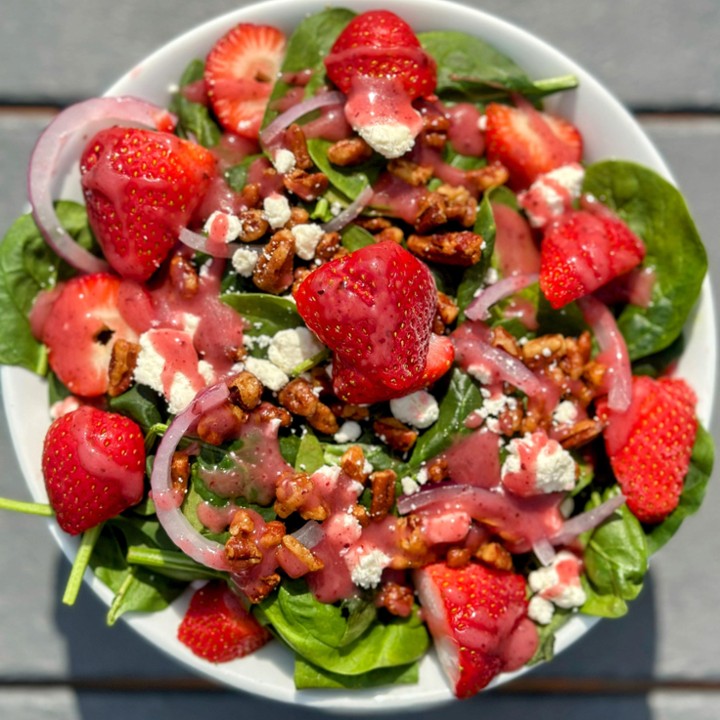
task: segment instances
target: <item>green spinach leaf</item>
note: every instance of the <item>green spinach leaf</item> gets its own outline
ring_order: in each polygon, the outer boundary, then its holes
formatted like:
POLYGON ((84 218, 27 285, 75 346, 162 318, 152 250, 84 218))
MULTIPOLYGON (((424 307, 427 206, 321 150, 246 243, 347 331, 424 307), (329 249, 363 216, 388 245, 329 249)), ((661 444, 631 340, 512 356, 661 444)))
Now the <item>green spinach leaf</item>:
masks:
POLYGON ((351 675, 343 675, 330 672, 309 662, 301 656, 295 656, 294 682, 297 689, 325 688, 348 689, 359 689, 376 687, 394 684, 416 684, 419 679, 419 663, 414 663, 373 670, 361 674, 351 675))
POLYGON ((206 147, 213 147, 217 145, 221 136, 220 128, 212 118, 208 107, 201 103, 190 100, 182 94, 182 89, 203 79, 204 75, 204 60, 194 59, 186 67, 179 81, 179 90, 173 94, 169 107, 170 111, 176 114, 178 118, 177 134, 182 137, 194 136, 200 144, 206 147))
POLYGON ((245 331, 247 335, 254 337, 263 335, 268 336, 273 336, 281 330, 295 328, 305 325, 295 306, 291 300, 262 293, 229 293, 220 297, 224 302, 234 308, 245 320, 247 324, 245 331))

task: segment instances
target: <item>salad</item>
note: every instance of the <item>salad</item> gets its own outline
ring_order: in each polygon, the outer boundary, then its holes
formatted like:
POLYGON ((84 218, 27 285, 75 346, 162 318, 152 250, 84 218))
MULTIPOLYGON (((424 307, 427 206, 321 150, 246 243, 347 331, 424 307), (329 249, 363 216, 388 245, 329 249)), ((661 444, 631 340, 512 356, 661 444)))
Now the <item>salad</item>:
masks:
POLYGON ((217 40, 207 57, 190 62, 167 109, 130 97, 92 99, 63 111, 39 139, 28 170, 32 214, 17 220, 0 247, 8 273, 2 274, 0 360, 47 377, 52 419, 41 458, 49 506, 4 505, 53 514, 62 530, 82 538, 67 595, 70 602, 86 566, 116 594, 107 618, 161 610, 185 592, 193 596, 177 631, 179 640, 208 663, 228 662, 277 641, 293 651, 297 688, 361 688, 418 681, 419 662, 433 646, 456 697, 472 697, 500 674, 551 659, 556 632, 576 614, 618 618, 641 590, 649 559, 699 506, 712 468, 713 444, 696 417, 694 391, 672 371, 707 268, 704 250, 679 191, 650 169, 622 160, 584 163, 582 129, 542 108, 545 95, 574 91, 571 76, 536 80, 485 41, 458 31, 415 32, 395 13, 331 8, 307 17, 288 38, 274 26, 242 23, 217 40), (53 198, 49 187, 66 146, 75 147, 84 204, 53 198))

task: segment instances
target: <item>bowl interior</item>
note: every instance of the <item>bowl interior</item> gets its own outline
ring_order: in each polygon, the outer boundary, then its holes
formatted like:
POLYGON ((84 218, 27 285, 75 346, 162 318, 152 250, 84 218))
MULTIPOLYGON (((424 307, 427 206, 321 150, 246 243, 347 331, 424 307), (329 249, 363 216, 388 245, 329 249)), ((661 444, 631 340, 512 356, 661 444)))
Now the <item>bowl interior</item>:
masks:
MULTIPOLYGON (((401 15, 418 31, 445 29, 461 30, 484 38, 538 78, 575 73, 581 82, 578 89, 549 101, 550 108, 572 119, 584 133, 588 161, 617 157, 643 163, 672 180, 669 170, 643 131, 614 97, 572 60, 526 32, 502 20, 469 7, 439 0, 390 0, 383 5, 401 15)), ((184 609, 185 597, 164 612, 150 616, 137 615, 126 618, 130 625, 150 642, 196 672, 236 688, 268 698, 346 713, 386 712, 392 709, 417 709, 453 699, 433 654, 423 660, 419 685, 382 688, 369 691, 295 691, 292 680, 292 658, 277 642, 246 658, 216 667, 199 660, 176 640, 176 628, 184 609)), ((289 33, 302 18, 327 6, 324 1, 273 0, 250 5, 215 19, 183 35, 138 64, 109 90, 110 95, 132 94, 166 106, 172 88, 189 60, 204 56, 218 37, 239 21, 274 24, 289 33)), ((3 367, 2 372, 2 392, 12 438, 25 479, 35 500, 46 501, 40 466, 43 435, 49 423, 46 387, 38 377, 20 369, 3 367)), ((688 332, 687 349, 677 370, 698 390, 700 418, 709 423, 715 384, 716 350, 716 331, 710 285, 706 280, 700 302, 688 332)), ((589 618, 577 616, 559 632, 557 648, 561 651, 582 636, 594 622, 589 618)), ((51 531, 67 556, 73 557, 77 544, 51 524, 51 531)), ((373 0, 347 0, 339 4, 360 11, 377 7, 373 0)), ((76 177, 71 172, 62 192, 64 197, 79 197, 76 177)), ((87 581, 106 603, 112 599, 109 590, 91 576, 87 581)), ((497 682, 505 682, 511 676, 502 676, 497 682)))

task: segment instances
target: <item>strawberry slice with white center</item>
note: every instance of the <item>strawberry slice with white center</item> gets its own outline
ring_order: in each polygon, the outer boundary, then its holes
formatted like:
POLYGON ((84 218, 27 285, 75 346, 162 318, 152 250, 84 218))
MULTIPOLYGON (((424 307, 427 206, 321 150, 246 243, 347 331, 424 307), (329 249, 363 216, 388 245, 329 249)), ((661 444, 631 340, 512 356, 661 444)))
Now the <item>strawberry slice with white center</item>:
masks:
POLYGON ((487 686, 499 673, 514 670, 526 664, 534 654, 538 643, 536 626, 527 616, 526 582, 522 575, 472 562, 458 568, 452 568, 444 563, 435 563, 416 571, 414 577, 423 615, 429 627, 441 665, 457 698, 468 698, 487 686))
POLYGON ((436 66, 432 57, 425 53, 410 26, 395 14, 386 10, 371 10, 353 18, 337 39, 325 61, 328 77, 348 98, 344 115, 352 127, 378 152, 388 158, 400 157, 413 148, 415 138, 423 128, 422 115, 411 106, 414 99, 431 95, 436 86, 436 66))
POLYGON ((206 60, 204 77, 211 106, 222 126, 228 131, 247 138, 257 139, 270 94, 278 75, 285 52, 286 38, 280 30, 273 26, 242 23, 234 27, 213 46, 206 60))
POLYGON ((86 397, 93 397, 105 394, 108 389, 108 373, 113 346, 120 338, 135 343, 139 336, 118 309, 121 279, 106 272, 74 277, 62 287, 53 304, 41 332, 41 339, 48 348, 48 358, 50 366, 63 384, 74 394, 86 397))

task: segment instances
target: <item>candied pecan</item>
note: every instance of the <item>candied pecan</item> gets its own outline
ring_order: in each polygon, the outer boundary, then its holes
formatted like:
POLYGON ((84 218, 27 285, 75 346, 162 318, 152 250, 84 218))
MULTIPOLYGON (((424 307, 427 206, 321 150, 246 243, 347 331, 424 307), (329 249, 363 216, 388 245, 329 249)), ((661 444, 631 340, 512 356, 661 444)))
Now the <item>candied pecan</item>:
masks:
POLYGON ((426 185, 433 175, 433 167, 421 165, 405 158, 397 158, 389 161, 387 168, 390 173, 412 186, 417 187, 426 185))
POLYGON ((108 393, 111 397, 115 397, 123 393, 128 390, 133 380, 133 374, 137 363, 137 359, 141 349, 139 345, 120 338, 113 343, 108 372, 108 393))
POLYGON ((467 188, 460 186, 454 186, 447 184, 442 184, 437 188, 436 192, 444 198, 446 203, 446 213, 448 220, 456 220, 466 227, 472 227, 476 221, 477 211, 477 200, 471 194, 467 188))
POLYGON ((459 308, 453 299, 446 294, 438 290, 437 297, 437 312, 444 325, 449 326, 453 324, 457 318, 459 313, 459 308))
POLYGON ((251 208, 239 211, 237 215, 240 222, 240 229, 238 239, 242 242, 253 242, 258 240, 268 232, 269 228, 269 224, 262 210, 251 208))
POLYGON ((257 208, 261 203, 262 197, 260 183, 248 183, 241 189, 241 196, 244 204, 249 208, 257 208))
POLYGON ((283 185, 289 192, 295 195, 304 201, 308 202, 313 201, 320 197, 327 189, 329 185, 328 177, 324 173, 320 172, 308 173, 307 171, 296 168, 283 176, 283 185))
POLYGON ((531 367, 538 364, 545 364, 558 359, 564 356, 566 351, 565 337, 560 334, 547 334, 528 340, 522 347, 522 358, 525 363, 531 367))
POLYGON ((360 136, 342 139, 334 143, 328 148, 327 155, 330 162, 335 165, 342 167, 357 165, 369 160, 373 154, 373 150, 360 136))
POLYGON ((376 233, 392 226, 392 222, 387 218, 378 216, 374 217, 367 217, 361 216, 355 219, 354 223, 371 233, 376 233))
POLYGON ((321 395, 331 395, 333 391, 330 377, 329 377, 325 366, 314 366, 309 372, 310 381, 313 387, 313 389, 321 395))
POLYGON ((263 385, 257 377, 248 371, 241 371, 227 382, 231 402, 235 405, 246 411, 250 411, 256 408, 260 403, 263 390, 263 385))
POLYGON ((368 526, 370 522, 370 517, 368 512, 365 506, 361 504, 356 504, 351 508, 351 513, 353 516, 363 528, 368 526))
POLYGON ((393 615, 399 617, 409 617, 412 612, 414 603, 414 594, 412 588, 408 586, 393 582, 387 582, 382 585, 375 599, 375 606, 384 608, 393 615))
POLYGON ((258 407, 256 411, 259 419, 263 422, 270 422, 274 421, 279 422, 281 427, 289 427, 292 423, 292 416, 286 409, 272 405, 271 403, 263 402, 258 407))
POLYGON ((330 405, 330 407, 334 415, 340 419, 347 420, 361 421, 369 419, 370 413, 369 409, 367 406, 341 402, 337 402, 330 405))
POLYGON ((376 420, 373 425, 373 429, 376 435, 386 443, 391 448, 399 452, 406 452, 412 447, 417 439, 418 435, 417 431, 413 430, 395 418, 391 417, 376 420))
POLYGON ((452 231, 454 232, 438 233, 427 235, 411 235, 406 242, 409 250, 423 259, 428 261, 457 266, 468 267, 477 263, 481 259, 484 242, 482 236, 470 231, 452 231))
POLYGON ((309 214, 305 208, 295 206, 291 208, 291 216, 285 227, 289 229, 295 226, 300 225, 307 224, 310 218, 309 214))
POLYGON ((575 449, 592 441, 602 433, 605 424, 596 419, 588 418, 577 422, 570 427, 559 432, 558 440, 564 449, 575 449))
POLYGON ((243 593, 248 599, 250 603, 257 604, 267 597, 281 581, 281 576, 277 573, 273 573, 253 581, 250 585, 243 587, 243 593))
POLYGON ((458 568, 467 565, 471 558, 471 551, 467 548, 453 547, 448 550, 446 560, 447 565, 452 568, 458 568))
POLYGON ((391 241, 400 244, 404 241, 404 234, 401 228, 394 226, 388 228, 381 230, 375 237, 376 242, 391 241))
POLYGON ((503 350, 515 358, 520 358, 522 354, 522 350, 517 340, 511 333, 501 326, 497 326, 492 329, 490 341, 492 346, 503 350))
POLYGON ((482 168, 474 170, 470 170, 466 172, 466 178, 479 193, 485 192, 487 190, 505 184, 509 178, 509 173, 506 167, 499 162, 495 161, 482 168))
POLYGON ((197 272, 191 262, 186 258, 181 255, 176 254, 171 258, 169 269, 169 278, 171 285, 180 297, 186 299, 192 298, 197 294, 199 287, 199 280, 197 272))
POLYGON ((292 285, 293 277, 293 267, 295 247, 294 239, 290 230, 284 229, 277 232, 272 236, 259 257, 252 276, 254 284, 260 289, 271 294, 277 295, 286 290, 292 285))
POLYGON ((330 232, 324 234, 317 246, 315 252, 315 258, 323 262, 328 261, 341 254, 344 249, 341 244, 341 238, 338 232, 330 232))
POLYGON ((308 151, 305 134, 300 125, 293 123, 286 130, 284 136, 284 143, 287 149, 291 151, 295 157, 295 167, 305 170, 311 167, 313 163, 308 151))
POLYGON ((312 572, 320 570, 324 567, 324 563, 308 548, 299 541, 292 535, 287 534, 282 537, 282 546, 303 564, 307 567, 307 572, 312 572))
POLYGON ((512 556, 506 548, 501 543, 495 542, 488 542, 480 545, 475 554, 475 557, 484 563, 499 570, 509 571, 513 569, 513 563, 512 556))
POLYGON ((314 495, 314 485, 312 479, 307 473, 301 472, 292 473, 288 472, 279 479, 276 488, 276 497, 274 508, 277 515, 283 518, 287 517, 294 512, 298 512, 304 519, 321 521, 326 519, 328 515, 328 509, 322 501, 314 495))
POLYGON ((362 448, 358 445, 352 445, 343 453, 339 464, 343 472, 352 479, 364 485, 367 480, 369 473, 366 466, 366 460, 362 448))
POLYGON ((450 126, 450 122, 447 116, 442 113, 438 108, 429 104, 422 106, 421 112, 423 120, 423 130, 420 136, 420 141, 425 145, 439 150, 443 149, 447 141, 447 136, 450 126))
POLYGON ((385 517, 392 509, 395 503, 397 474, 391 469, 372 472, 369 477, 372 494, 371 504, 369 513, 371 518, 375 520, 385 517))
POLYGON ((404 569, 414 567, 420 567, 436 559, 435 553, 428 547, 423 531, 421 518, 413 514, 398 517, 396 523, 397 543, 402 552, 394 555, 391 562, 390 567, 394 569, 404 569))
POLYGON ((262 550, 268 550, 281 544, 281 542, 286 532, 285 525, 281 522, 277 520, 273 520, 266 523, 265 527, 258 541, 258 547, 262 550))
POLYGON ((446 223, 448 219, 446 211, 446 204, 444 199, 438 192, 430 192, 421 197, 418 202, 417 211, 413 224, 417 233, 427 233, 446 223))
POLYGON ((230 402, 226 402, 203 414, 197 425, 197 435, 202 441, 212 445, 219 445, 238 436, 242 424, 247 421, 248 415, 243 409, 230 402))
POLYGON ((174 452, 171 461, 171 484, 173 491, 185 493, 187 489, 190 473, 190 465, 189 456, 184 452, 174 452))
POLYGON ((522 406, 519 402, 507 407, 502 411, 498 417, 498 423, 500 434, 507 436, 512 436, 519 432, 522 426, 524 415, 522 406))
POLYGON ((312 271, 309 267, 301 266, 295 269, 293 275, 292 293, 294 294, 297 290, 302 282, 312 271))
POLYGON ((310 417, 316 412, 319 402, 318 398, 313 391, 311 384, 306 380, 298 377, 292 380, 279 391, 278 400, 282 406, 294 414, 303 417, 310 417))
POLYGON ((230 536, 225 545, 225 555, 235 571, 248 570, 261 562, 263 555, 254 538, 255 524, 252 518, 246 510, 240 508, 233 516, 229 528, 230 536))
POLYGON ((602 386, 607 367, 603 364, 593 361, 587 363, 583 369, 582 376, 589 385, 594 389, 598 389, 602 386))
POLYGON ((441 457, 436 457, 429 460, 425 466, 428 481, 434 483, 438 483, 446 480, 449 476, 449 468, 447 460, 441 457))
POLYGON ((314 413, 307 417, 309 424, 314 428, 320 432, 327 435, 332 435, 339 431, 339 425, 337 419, 330 408, 320 401, 314 413))

